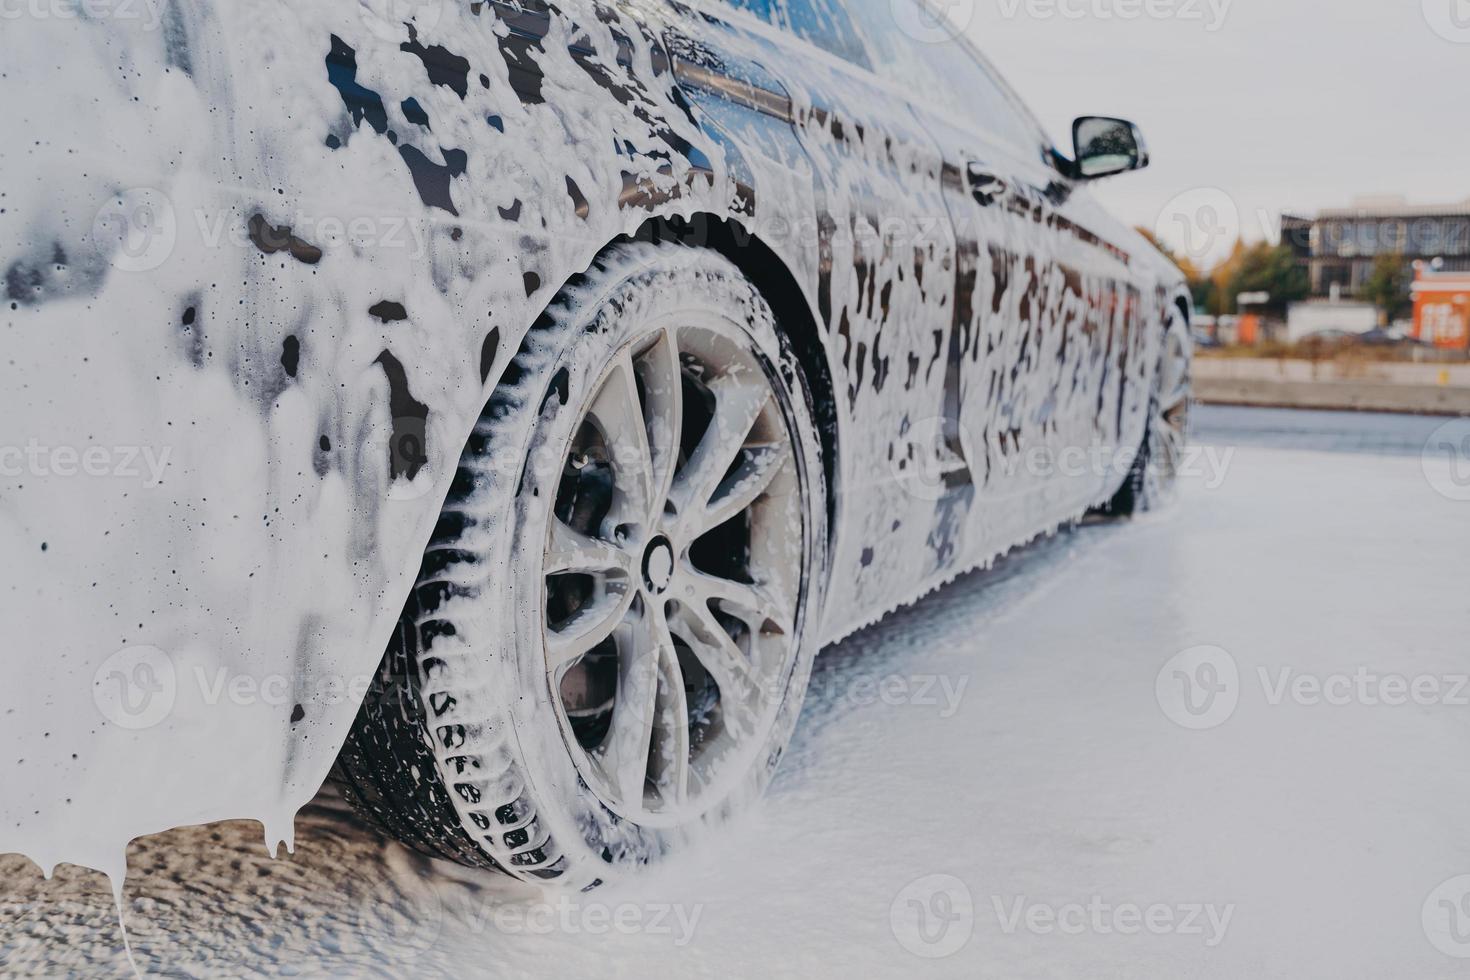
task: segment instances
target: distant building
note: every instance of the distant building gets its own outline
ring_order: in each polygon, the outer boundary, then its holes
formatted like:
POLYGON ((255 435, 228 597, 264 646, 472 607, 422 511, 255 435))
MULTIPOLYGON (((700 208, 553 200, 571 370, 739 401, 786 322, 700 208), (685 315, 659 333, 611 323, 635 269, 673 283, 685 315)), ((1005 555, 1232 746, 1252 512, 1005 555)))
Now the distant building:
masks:
POLYGON ((1463 350, 1470 351, 1470 274, 1436 271, 1421 266, 1416 271, 1416 277, 1412 288, 1415 304, 1413 335, 1420 340, 1433 344, 1440 349, 1463 350))
POLYGON ((1402 197, 1358 199, 1352 208, 1321 211, 1315 218, 1283 214, 1281 221, 1282 240, 1308 272, 1313 297, 1352 297, 1370 277, 1376 257, 1387 254, 1401 254, 1410 261, 1437 261, 1437 268, 1447 271, 1470 272, 1470 198, 1458 204, 1424 206, 1408 204, 1402 197))

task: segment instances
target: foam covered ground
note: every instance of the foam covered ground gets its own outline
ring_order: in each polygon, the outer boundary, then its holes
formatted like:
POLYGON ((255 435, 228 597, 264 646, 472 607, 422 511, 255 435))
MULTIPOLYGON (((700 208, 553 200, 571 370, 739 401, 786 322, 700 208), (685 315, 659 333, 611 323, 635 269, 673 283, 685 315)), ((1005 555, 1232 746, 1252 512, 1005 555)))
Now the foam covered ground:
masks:
MULTIPOLYGON (((679 862, 635 885, 558 900, 420 859, 362 829, 325 793, 299 821, 294 856, 268 859, 257 824, 238 822, 174 831, 134 843, 126 892, 127 923, 140 967, 169 975, 671 976, 952 977, 1446 977, 1466 975, 1470 860, 1469 807, 1470 691, 1462 690, 1470 599, 1464 588, 1470 502, 1442 494, 1441 460, 1422 460, 1423 422, 1373 420, 1369 451, 1353 451, 1343 418, 1205 412, 1203 439, 1238 442, 1221 479, 1193 478, 1173 512, 1128 525, 1087 525, 1038 544, 849 639, 823 656, 794 746, 762 807, 679 862), (1187 706, 1175 688, 1180 673, 1202 685, 1187 706)), ((0 970, 8 975, 123 974, 128 969, 106 879, 65 866, 47 883, 22 858, 0 858, 0 970)))

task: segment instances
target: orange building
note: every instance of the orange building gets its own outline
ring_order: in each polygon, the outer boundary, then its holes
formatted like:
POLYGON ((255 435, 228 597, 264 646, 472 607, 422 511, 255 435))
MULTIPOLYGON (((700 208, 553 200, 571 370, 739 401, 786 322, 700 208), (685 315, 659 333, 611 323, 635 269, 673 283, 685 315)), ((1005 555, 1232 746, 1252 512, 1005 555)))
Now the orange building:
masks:
POLYGON ((1470 272, 1435 272, 1421 267, 1416 272, 1416 278, 1412 288, 1414 300, 1414 334, 1417 339, 1432 343, 1440 349, 1470 350, 1470 272))

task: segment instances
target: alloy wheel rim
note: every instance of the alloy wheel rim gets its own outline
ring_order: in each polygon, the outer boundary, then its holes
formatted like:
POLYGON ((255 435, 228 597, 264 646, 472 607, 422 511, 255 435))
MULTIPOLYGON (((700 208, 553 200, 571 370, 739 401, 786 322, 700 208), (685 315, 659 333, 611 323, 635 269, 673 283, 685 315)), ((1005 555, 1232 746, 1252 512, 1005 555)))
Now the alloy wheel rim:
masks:
POLYGON ((1182 463, 1187 434, 1190 403, 1190 345, 1183 315, 1176 309, 1171 312, 1165 334, 1155 401, 1154 444, 1151 448, 1152 464, 1163 479, 1172 480, 1177 474, 1182 463))
POLYGON ((581 412, 566 452, 542 559, 542 612, 548 681, 564 739, 582 779, 607 807, 626 819, 651 825, 680 824, 718 804, 765 743, 796 657, 796 620, 805 555, 800 476, 787 417, 764 363, 731 329, 683 326, 654 329, 621 349, 606 368, 581 412))

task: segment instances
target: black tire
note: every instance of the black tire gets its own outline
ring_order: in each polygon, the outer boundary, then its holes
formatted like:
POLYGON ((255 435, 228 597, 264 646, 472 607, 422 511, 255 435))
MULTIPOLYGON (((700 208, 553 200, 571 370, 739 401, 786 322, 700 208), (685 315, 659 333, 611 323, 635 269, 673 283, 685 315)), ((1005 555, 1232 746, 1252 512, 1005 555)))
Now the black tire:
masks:
POLYGON ((1187 436, 1190 405, 1190 374, 1192 347, 1184 310, 1171 304, 1166 320, 1158 363, 1151 383, 1149 407, 1144 435, 1125 480, 1101 512, 1107 516, 1124 518, 1163 507, 1173 496, 1187 436))
MULTIPOLYGON (((587 274, 569 283, 530 332, 487 406, 461 458, 457 475, 395 635, 383 658, 378 685, 360 709, 335 771, 345 795, 355 808, 393 837, 427 854, 524 878, 582 889, 661 857, 691 835, 725 818, 763 791, 796 723, 815 651, 825 567, 826 515, 823 469, 807 385, 764 300, 734 265, 715 253, 678 246, 628 243, 609 248, 587 274), (579 399, 596 400, 612 363, 642 323, 690 311, 724 320, 761 360, 790 438, 803 518, 801 571, 791 643, 793 661, 772 693, 771 725, 722 795, 685 823, 644 825, 611 808, 576 767, 574 745, 555 745, 554 693, 536 687, 545 613, 527 611, 544 600, 547 579, 534 558, 546 541, 557 484, 526 463, 557 441, 579 399)), ((565 711, 558 729, 567 740, 565 711)))

